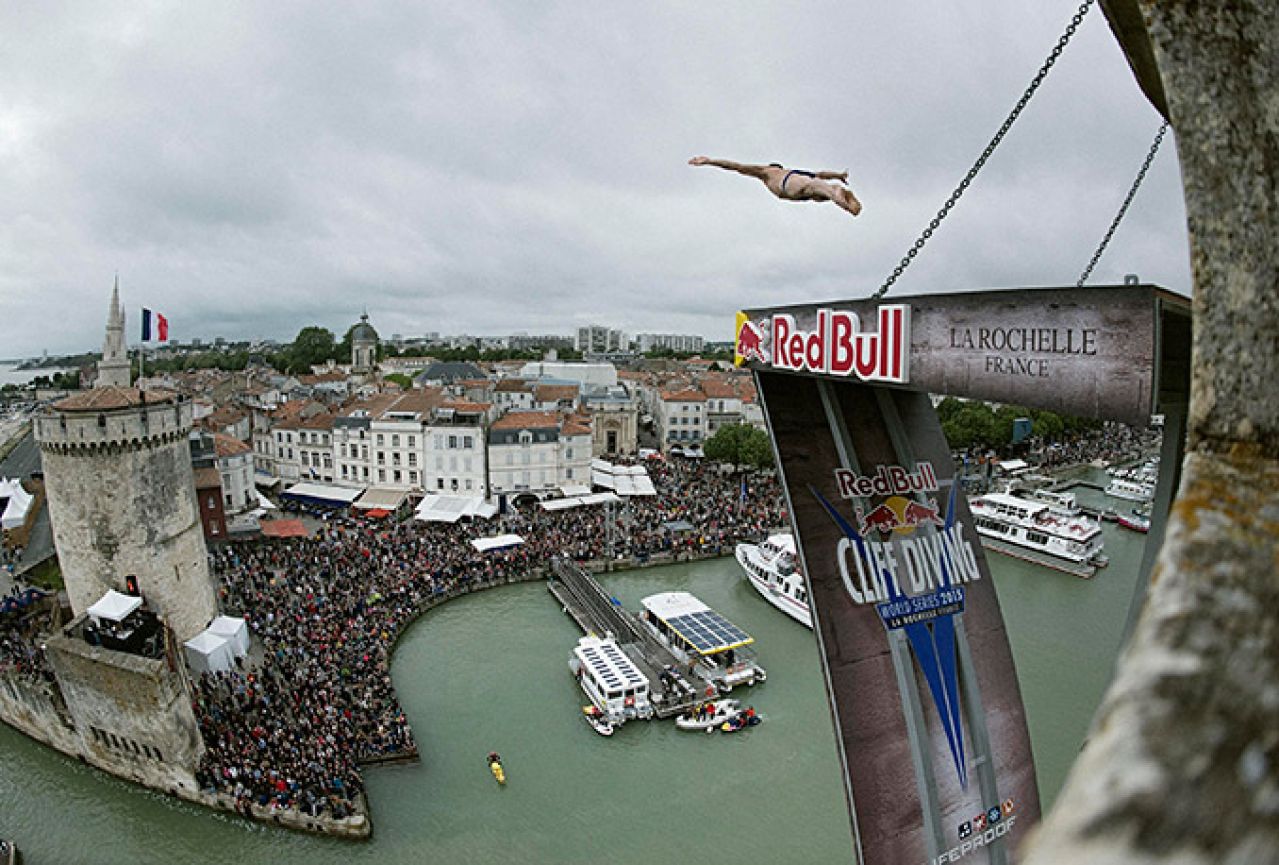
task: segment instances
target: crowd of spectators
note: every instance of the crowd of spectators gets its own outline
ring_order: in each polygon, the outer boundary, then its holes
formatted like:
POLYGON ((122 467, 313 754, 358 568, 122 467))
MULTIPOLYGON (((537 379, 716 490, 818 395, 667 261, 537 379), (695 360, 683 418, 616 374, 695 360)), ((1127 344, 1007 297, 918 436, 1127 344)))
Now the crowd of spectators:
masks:
POLYGON ((772 474, 724 474, 714 466, 682 460, 650 465, 657 496, 634 498, 608 509, 598 505, 552 512, 533 506, 481 522, 384 524, 348 517, 327 520, 310 537, 229 545, 211 553, 224 611, 244 616, 263 646, 262 662, 248 669, 205 675, 198 682, 195 706, 207 749, 197 778, 206 790, 233 795, 238 807, 297 808, 311 815, 347 816, 361 787, 358 765, 415 753, 414 738, 390 684, 389 655, 399 633, 437 596, 522 577, 562 554, 582 562, 612 558, 642 562, 662 553, 673 558, 724 553, 740 540, 757 539, 786 522, 779 488, 772 474), (522 535, 522 546, 478 553, 468 541, 502 532, 522 535))

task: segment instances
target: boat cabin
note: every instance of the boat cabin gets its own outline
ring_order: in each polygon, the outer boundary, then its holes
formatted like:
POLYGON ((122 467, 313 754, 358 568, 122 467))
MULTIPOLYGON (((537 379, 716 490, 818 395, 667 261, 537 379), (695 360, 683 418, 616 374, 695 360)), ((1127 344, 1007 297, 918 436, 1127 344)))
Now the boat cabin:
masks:
POLYGON ((569 666, 577 677, 584 693, 615 725, 630 719, 652 717, 653 709, 650 700, 650 683, 636 665, 620 648, 614 639, 591 636, 582 637, 573 651, 569 666))
POLYGON ((752 637, 688 592, 667 592, 643 598, 641 620, 681 661, 694 665, 702 676, 726 691, 738 684, 753 684, 766 678, 766 672, 755 662, 754 651, 748 648, 755 641, 752 637))

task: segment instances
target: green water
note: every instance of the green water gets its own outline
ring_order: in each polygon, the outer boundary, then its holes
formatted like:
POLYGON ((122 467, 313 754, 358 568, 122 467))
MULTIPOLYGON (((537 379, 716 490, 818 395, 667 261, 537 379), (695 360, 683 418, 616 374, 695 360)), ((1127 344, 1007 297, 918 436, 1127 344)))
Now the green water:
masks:
MULTIPOLYGON (((405 635, 396 652, 393 675, 423 752, 421 764, 369 770, 367 778, 376 835, 367 843, 342 842, 274 829, 168 799, 84 767, 0 725, 0 836, 15 838, 30 863, 327 863, 634 863, 691 858, 778 863, 851 861, 851 845, 816 647, 812 634, 766 604, 743 582, 732 558, 608 576, 604 585, 630 609, 652 591, 689 590, 753 634, 770 680, 741 694, 765 716, 764 725, 734 736, 683 733, 668 723, 630 723, 611 739, 598 738, 578 716, 581 697, 566 665, 578 632, 539 583, 502 588, 455 601, 422 617, 405 635), (498 789, 483 761, 490 749, 502 753, 510 783, 498 789)), ((1107 523, 1109 567, 1089 582, 992 554, 990 558, 1018 664, 1045 802, 1051 802, 1084 737, 1114 662, 1143 538, 1107 523)))

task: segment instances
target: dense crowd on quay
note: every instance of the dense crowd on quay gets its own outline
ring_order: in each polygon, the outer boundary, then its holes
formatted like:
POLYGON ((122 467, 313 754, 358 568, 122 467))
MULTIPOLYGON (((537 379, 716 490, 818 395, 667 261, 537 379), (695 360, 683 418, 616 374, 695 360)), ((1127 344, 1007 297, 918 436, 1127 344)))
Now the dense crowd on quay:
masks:
POLYGON ((655 555, 682 556, 724 553, 740 540, 755 539, 787 522, 778 486, 771 474, 725 474, 699 462, 656 463, 649 469, 659 495, 634 499, 610 511, 598 506, 551 512, 535 507, 477 523, 384 525, 344 516, 329 520, 311 538, 229 545, 211 553, 225 611, 244 615, 265 649, 262 662, 253 669, 206 675, 197 684, 196 708, 207 749, 198 780, 207 792, 231 794, 242 807, 297 808, 310 815, 347 816, 361 787, 358 765, 415 753, 414 737, 390 685, 389 662, 393 644, 404 627, 438 596, 526 576, 557 555, 597 562, 609 556, 639 563, 655 555), (505 531, 523 536, 524 545, 479 554, 467 541, 505 531))

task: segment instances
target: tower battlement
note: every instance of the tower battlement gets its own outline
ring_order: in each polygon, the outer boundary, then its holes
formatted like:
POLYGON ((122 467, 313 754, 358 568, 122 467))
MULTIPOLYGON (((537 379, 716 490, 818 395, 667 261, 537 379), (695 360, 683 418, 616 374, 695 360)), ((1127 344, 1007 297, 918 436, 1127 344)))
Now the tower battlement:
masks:
POLYGON ((193 425, 192 405, 166 391, 140 391, 130 388, 106 388, 75 395, 55 405, 52 411, 36 418, 36 437, 43 452, 63 454, 113 454, 141 450, 185 439, 193 425), (111 395, 114 399, 102 399, 103 394, 111 395))

